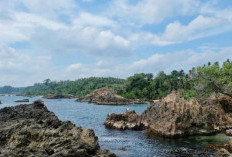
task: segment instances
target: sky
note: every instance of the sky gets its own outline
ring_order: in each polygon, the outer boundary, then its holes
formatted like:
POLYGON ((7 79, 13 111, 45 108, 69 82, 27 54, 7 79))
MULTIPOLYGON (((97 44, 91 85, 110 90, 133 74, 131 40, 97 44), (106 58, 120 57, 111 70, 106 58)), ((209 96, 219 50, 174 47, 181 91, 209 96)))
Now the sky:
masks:
POLYGON ((0 0, 0 86, 7 85, 19 87, 31 85, 37 82, 41 82, 49 77, 52 80, 77 80, 75 79, 94 76, 99 77, 112 77, 125 78, 136 73, 151 73, 156 74, 160 71, 164 71, 168 73, 175 69, 178 70, 184 69, 186 72, 194 66, 200 66, 206 63, 218 61, 221 63, 227 59, 232 59, 232 0, 117 0, 0 0))

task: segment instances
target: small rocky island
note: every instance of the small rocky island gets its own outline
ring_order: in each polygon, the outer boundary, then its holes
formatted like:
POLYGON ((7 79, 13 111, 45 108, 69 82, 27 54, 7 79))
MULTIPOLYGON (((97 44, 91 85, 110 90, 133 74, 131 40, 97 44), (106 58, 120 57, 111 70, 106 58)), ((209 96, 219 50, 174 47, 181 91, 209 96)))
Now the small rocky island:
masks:
POLYGON ((107 150, 100 150, 98 139, 95 135, 93 130, 77 127, 69 121, 63 122, 59 120, 55 114, 49 111, 41 101, 37 101, 32 104, 28 105, 21 105, 14 107, 7 107, 0 110, 0 156, 4 157, 8 156, 12 157, 17 156, 63 156, 94 157, 115 157, 115 154, 111 153, 107 150))
POLYGON ((29 102, 29 99, 23 99, 21 100, 17 100, 14 102, 29 102))
POLYGON ((202 102, 195 99, 185 100, 187 99, 182 98, 178 92, 173 92, 166 97, 156 102, 151 104, 141 115, 136 115, 133 111, 128 111, 122 114, 112 114, 106 118, 105 123, 104 123, 106 127, 114 129, 126 129, 139 130, 146 129, 155 134, 164 137, 173 138, 189 136, 194 135, 208 135, 218 133, 226 130, 232 128, 232 100, 229 96, 211 97, 206 100, 202 102))
POLYGON ((76 98, 76 97, 70 94, 48 94, 44 96, 43 97, 43 98, 48 99, 69 99, 76 98))
POLYGON ((94 103, 100 105, 118 105, 135 104, 142 104, 147 103, 149 102, 145 100, 135 99, 127 99, 119 95, 118 96, 114 90, 115 89, 109 88, 100 88, 85 96, 77 99, 77 101, 81 102, 85 102, 94 103))

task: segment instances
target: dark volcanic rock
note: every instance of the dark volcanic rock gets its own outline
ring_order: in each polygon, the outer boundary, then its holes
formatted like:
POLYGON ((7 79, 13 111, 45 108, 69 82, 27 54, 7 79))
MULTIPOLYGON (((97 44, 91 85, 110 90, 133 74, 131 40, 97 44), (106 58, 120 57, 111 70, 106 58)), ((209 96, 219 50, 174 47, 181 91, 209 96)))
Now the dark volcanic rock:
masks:
POLYGON ((116 114, 114 113, 107 117, 107 118, 104 123, 104 125, 108 128, 116 129, 120 130, 124 130, 128 129, 133 130, 142 130, 144 129, 144 125, 139 121, 139 116, 134 112, 136 111, 126 111, 125 113, 121 114, 116 114))
MULTIPOLYGON (((222 96, 218 98, 214 97, 209 98, 204 102, 200 102, 195 99, 187 100, 181 97, 178 92, 173 92, 166 97, 160 100, 153 103, 143 112, 141 116, 137 116, 133 114, 132 117, 136 117, 136 119, 133 123, 147 129, 151 132, 157 135, 165 137, 173 138, 194 135, 207 135, 216 133, 224 131, 232 127, 232 113, 229 108, 231 101, 231 97, 222 96)), ((130 123, 128 120, 131 114, 123 113, 125 114, 117 114, 119 115, 112 114, 106 119, 105 124, 108 128, 113 128, 119 129, 125 125, 130 123), (117 120, 113 120, 117 117, 125 117, 121 115, 128 115, 128 117, 123 119, 117 120)), ((124 127, 126 129, 137 129, 137 126, 135 128, 131 127, 130 128, 124 127)))
POLYGON ((145 100, 133 99, 127 99, 121 96, 117 95, 115 91, 113 89, 109 88, 103 88, 96 90, 89 94, 84 97, 78 98, 77 101, 82 102, 87 102, 94 103, 100 105, 117 105, 134 104, 138 104, 147 103, 149 102, 145 100))
POLYGON ((29 102, 29 99, 24 99, 22 100, 18 100, 14 102, 29 102))
POLYGON ((65 94, 67 95, 61 94, 49 94, 45 96, 43 96, 43 98, 48 99, 67 99, 76 98, 76 97, 70 94, 65 94))
POLYGON ((55 156, 59 157, 64 156, 70 156, 87 157, 91 156, 98 157, 113 157, 116 156, 108 151, 102 151, 99 146, 98 139, 95 135, 93 130, 85 129, 80 128, 82 127, 77 127, 69 121, 63 122, 58 119, 55 114, 47 110, 47 109, 43 103, 39 101, 37 101, 32 104, 28 105, 21 105, 14 107, 9 107, 1 109, 0 112, 0 157, 29 156, 55 156))

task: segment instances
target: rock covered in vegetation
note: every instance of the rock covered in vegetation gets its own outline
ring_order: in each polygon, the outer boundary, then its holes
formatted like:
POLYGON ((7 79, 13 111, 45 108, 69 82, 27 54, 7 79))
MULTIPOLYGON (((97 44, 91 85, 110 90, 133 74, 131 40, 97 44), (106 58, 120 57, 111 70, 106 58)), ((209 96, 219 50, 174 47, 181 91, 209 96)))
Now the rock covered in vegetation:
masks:
POLYGON ((45 96, 43 96, 43 98, 48 99, 69 99, 76 98, 76 97, 70 94, 48 94, 45 96))
POLYGON ((21 99, 23 100, 18 100, 14 102, 29 102, 29 99, 21 99))
POLYGON ((143 130, 144 128, 143 124, 139 121, 139 117, 140 118, 135 112, 136 111, 126 111, 125 113, 121 114, 116 114, 114 113, 107 117, 107 118, 104 123, 104 125, 108 128, 116 129, 121 130, 127 130, 125 129, 134 130, 143 130))
POLYGON ((116 156, 108 151, 102 151, 99 146, 98 139, 95 135, 93 130, 85 129, 80 128, 82 127, 77 127, 69 121, 63 122, 58 119, 55 114, 49 111, 42 102, 37 101, 32 104, 28 105, 21 105, 14 107, 10 107, 4 108, 0 110, 0 156, 7 156, 11 157, 18 156, 81 156, 79 157, 96 156, 113 157, 116 156))
POLYGON ((87 102, 94 103, 100 105, 120 105, 131 104, 135 104, 148 103, 148 102, 144 100, 134 99, 127 99, 119 95, 118 96, 114 90, 115 89, 109 88, 101 88, 85 96, 78 99, 77 100, 77 101, 82 102, 87 102))
MULTIPOLYGON (((145 129, 147 129, 151 132, 159 136, 173 138, 194 135, 207 135, 217 133, 223 131, 227 129, 232 128, 232 113, 229 108, 230 108, 231 98, 226 96, 222 96, 218 98, 212 97, 203 102, 193 99, 187 100, 181 97, 180 93, 176 92, 173 92, 166 97, 160 100, 153 103, 143 112, 141 116, 126 113, 117 115, 113 114, 106 119, 105 124, 107 127, 119 129, 120 128, 118 124, 125 124, 129 123, 130 116, 135 117, 137 121, 133 123, 138 125, 145 129), (123 117, 123 115, 127 115, 127 118, 117 118, 120 120, 113 120, 117 117, 123 117)), ((129 129, 138 129, 132 127, 129 129)))

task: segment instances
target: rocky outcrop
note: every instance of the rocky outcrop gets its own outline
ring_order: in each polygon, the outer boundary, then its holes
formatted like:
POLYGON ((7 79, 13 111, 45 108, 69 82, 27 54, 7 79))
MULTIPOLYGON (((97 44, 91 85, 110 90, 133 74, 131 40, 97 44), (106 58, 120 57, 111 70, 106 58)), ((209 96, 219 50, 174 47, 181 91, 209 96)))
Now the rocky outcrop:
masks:
POLYGON ((28 156, 67 156, 90 157, 88 156, 99 157, 114 157, 115 155, 106 150, 104 151, 100 150, 98 139, 95 135, 93 130, 85 129, 76 126, 69 121, 63 122, 58 119, 55 114, 49 111, 41 101, 37 101, 32 104, 28 105, 21 105, 14 107, 9 107, 1 109, 0 112, 0 157, 28 156))
POLYGON ((23 100, 18 100, 14 102, 29 102, 29 99, 21 99, 23 100))
POLYGON ((117 95, 115 91, 111 88, 102 88, 97 90, 83 97, 77 99, 77 101, 81 102, 85 102, 94 103, 100 105, 121 105, 132 104, 136 104, 149 103, 145 100, 133 99, 127 99, 121 96, 117 95))
POLYGON ((166 137, 177 137, 193 135, 206 135, 215 133, 223 131, 227 129, 232 128, 232 113, 227 109, 230 105, 231 99, 230 97, 222 96, 218 98, 214 97, 211 97, 206 100, 207 101, 201 102, 195 99, 187 100, 181 97, 179 92, 173 92, 166 97, 155 103, 150 105, 147 110, 143 112, 141 116, 141 120, 142 120, 145 126, 147 126, 148 130, 158 135, 166 137))
POLYGON ((207 146, 207 147, 216 151, 216 154, 211 157, 232 157, 232 139, 228 140, 224 145, 211 145, 207 146))
POLYGON ((116 129, 121 130, 127 130, 125 129, 134 130, 143 130, 144 128, 143 124, 139 121, 139 117, 140 118, 135 112, 136 111, 126 111, 125 113, 121 114, 116 114, 114 113, 108 116, 104 123, 104 125, 108 128, 116 129))
MULTIPOLYGON (((224 131, 232 127, 232 113, 230 110, 231 98, 226 96, 222 96, 218 98, 212 97, 203 102, 193 99, 187 100, 181 97, 181 95, 177 92, 173 92, 166 97, 162 99, 151 104, 142 114, 134 123, 138 124, 144 128, 157 135, 164 137, 174 138, 179 137, 195 135, 207 135, 216 133, 224 131)), ((109 120, 118 115, 112 115, 107 118, 105 124, 107 127, 115 128, 115 124, 119 124, 119 121, 114 122, 109 120), (106 125, 110 122, 110 125, 106 125)), ((128 118, 120 122, 120 124, 124 124, 128 123, 128 118)))
POLYGON ((43 98, 48 99, 69 99, 76 98, 76 97, 70 94, 49 94, 45 96, 43 96, 43 98))

